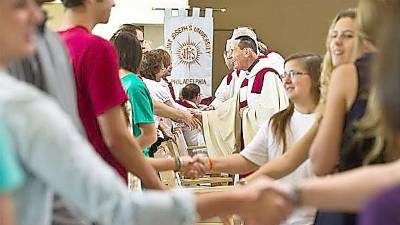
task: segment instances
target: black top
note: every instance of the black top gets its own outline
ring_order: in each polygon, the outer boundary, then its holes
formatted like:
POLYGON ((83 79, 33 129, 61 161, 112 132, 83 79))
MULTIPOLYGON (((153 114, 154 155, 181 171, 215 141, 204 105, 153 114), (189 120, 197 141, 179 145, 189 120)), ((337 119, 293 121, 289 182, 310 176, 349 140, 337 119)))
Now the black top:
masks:
MULTIPOLYGON (((358 139, 354 137, 357 132, 356 122, 362 118, 366 111, 370 89, 371 71, 372 61, 376 55, 370 53, 369 54, 365 54, 356 60, 355 64, 357 72, 358 86, 356 98, 350 109, 346 114, 340 153, 337 168, 339 172, 348 170, 362 166, 363 160, 366 156, 374 143, 372 139, 358 139)), ((384 163, 384 158, 382 153, 373 163, 384 163)))
MULTIPOLYGON (((346 113, 339 159, 337 166, 337 171, 341 172, 362 166, 363 160, 373 145, 373 139, 361 139, 359 140, 354 137, 357 132, 357 127, 355 126, 355 122, 362 118, 366 111, 370 89, 371 71, 372 61, 376 55, 369 53, 369 54, 365 54, 356 60, 355 64, 357 72, 358 85, 356 98, 349 111, 346 113)), ((315 222, 315 225, 355 225, 357 214, 338 212, 334 212, 318 211, 315 222)), ((371 163, 379 163, 383 162, 383 153, 379 158, 371 163)))

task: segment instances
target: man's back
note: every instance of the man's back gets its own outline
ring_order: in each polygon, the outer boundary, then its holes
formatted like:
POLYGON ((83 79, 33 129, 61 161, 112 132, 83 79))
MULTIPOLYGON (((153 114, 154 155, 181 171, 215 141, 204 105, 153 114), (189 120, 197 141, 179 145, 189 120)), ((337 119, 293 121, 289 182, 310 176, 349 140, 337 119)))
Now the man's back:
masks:
POLYGON ((114 157, 104 142, 98 122, 97 117, 114 107, 123 104, 127 99, 126 95, 118 76, 118 62, 116 52, 109 42, 97 36, 93 35, 85 28, 81 26, 76 26, 59 33, 65 42, 69 52, 73 66, 75 78, 77 93, 79 115, 89 140, 95 149, 102 157, 109 164, 125 179, 127 174, 125 169, 114 157))

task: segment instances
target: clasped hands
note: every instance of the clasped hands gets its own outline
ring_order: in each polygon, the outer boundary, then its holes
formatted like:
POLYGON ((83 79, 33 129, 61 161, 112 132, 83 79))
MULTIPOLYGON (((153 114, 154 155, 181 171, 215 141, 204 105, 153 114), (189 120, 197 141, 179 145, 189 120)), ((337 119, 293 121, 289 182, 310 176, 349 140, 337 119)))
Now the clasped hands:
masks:
MULTIPOLYGON (((261 177, 247 184, 238 186, 230 193, 236 197, 239 203, 236 207, 238 207, 238 214, 245 223, 246 225, 271 224, 278 224, 285 220, 292 211, 297 201, 293 194, 294 192, 294 186, 283 184, 266 177, 261 177)), ((211 171, 212 164, 210 159, 206 157, 194 156, 193 158, 187 156, 182 158, 182 164, 181 171, 185 177, 197 178, 211 171)), ((225 217, 230 215, 221 215, 225 217)))

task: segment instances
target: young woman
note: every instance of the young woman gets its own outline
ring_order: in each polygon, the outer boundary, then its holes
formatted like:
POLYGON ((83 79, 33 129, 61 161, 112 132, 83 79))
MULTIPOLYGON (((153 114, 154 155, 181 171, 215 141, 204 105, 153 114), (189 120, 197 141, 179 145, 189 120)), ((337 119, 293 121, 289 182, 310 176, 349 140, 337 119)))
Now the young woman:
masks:
MULTIPOLYGON (((380 134, 375 134, 376 136, 368 137, 356 135, 362 131, 358 125, 360 120, 366 113, 368 101, 370 100, 371 72, 372 64, 375 57, 377 39, 379 34, 378 29, 382 25, 383 19, 379 19, 379 13, 384 13, 387 6, 380 1, 373 2, 368 0, 360 1, 359 8, 359 14, 357 18, 357 28, 359 40, 358 46, 358 52, 362 55, 353 63, 343 64, 335 69, 332 73, 328 92, 327 96, 326 107, 317 135, 314 140, 310 150, 310 158, 312 162, 313 170, 317 175, 326 175, 335 172, 343 172, 364 165, 379 163, 383 163, 389 160, 382 144, 374 148, 380 134)), ((316 225, 323 224, 341 225, 356 224, 356 215, 352 214, 337 212, 321 212, 317 214, 316 225)))
MULTIPOLYGON (((23 56, 33 54, 34 48, 36 26, 42 21, 43 17, 36 4, 33 0, 28 1, 2 0, 0 3, 0 31, 3 35, 0 35, 0 77, 8 76, 5 72, 6 68, 15 60, 23 56)), ((23 172, 17 160, 14 143, 11 138, 7 125, 3 121, 3 115, 1 112, 0 125, 0 223, 6 225, 12 225, 17 224, 15 214, 13 194, 23 183, 23 172)))
MULTIPOLYGON (((152 97, 157 101, 165 104, 171 107, 176 109, 175 105, 171 95, 168 90, 163 87, 160 82, 164 74, 166 73, 168 65, 164 65, 164 55, 158 50, 152 50, 145 54, 141 65, 140 74, 143 78, 143 81, 148 89, 152 97)), ((167 137, 173 137, 171 130, 171 126, 170 122, 164 121, 162 117, 155 116, 156 123, 156 127, 159 129, 158 136, 162 138, 167 137)))
POLYGON ((141 65, 140 74, 143 78, 143 80, 149 90, 151 95, 157 100, 166 104, 172 107, 174 107, 170 97, 170 93, 169 93, 161 86, 160 82, 167 69, 167 65, 163 65, 163 55, 157 50, 152 50, 145 54, 141 65))
POLYGON ((171 76, 172 68, 171 56, 170 55, 166 50, 162 49, 156 49, 155 51, 161 55, 163 64, 166 68, 166 70, 164 70, 164 72, 160 81, 161 86, 163 86, 170 94, 171 100, 176 101, 177 99, 175 95, 174 88, 172 84, 168 79, 169 76, 171 76))
POLYGON ((134 137, 136 137, 142 149, 144 149, 144 154, 148 157, 148 147, 156 141, 156 128, 154 124, 154 117, 152 101, 150 94, 145 84, 143 83, 142 78, 137 75, 140 66, 142 55, 140 41, 132 34, 124 31, 115 33, 111 39, 111 40, 117 51, 119 58, 120 66, 119 73, 123 86, 129 97, 130 107, 130 124, 132 128, 134 137))
MULTIPOLYGON (((325 54, 322 66, 321 79, 321 99, 317 111, 323 111, 326 100, 326 95, 331 75, 333 68, 337 67, 343 63, 349 63, 353 61, 355 57, 354 55, 356 44, 356 29, 355 27, 356 9, 347 9, 338 13, 332 22, 328 34, 326 43, 327 53, 325 54)), ((264 165, 254 173, 245 179, 249 181, 261 175, 266 175, 277 179, 286 176, 292 172, 308 158, 309 150, 318 130, 319 123, 315 123, 305 135, 298 142, 293 145, 291 150, 286 152, 280 157, 275 160, 271 161, 264 165)))
MULTIPOLYGON (((290 101, 288 108, 272 116, 270 121, 263 124, 255 137, 247 147, 238 154, 234 154, 227 157, 211 158, 208 159, 209 169, 213 171, 232 173, 247 173, 253 171, 269 161, 279 157, 289 148, 305 134, 315 121, 316 117, 314 111, 318 103, 320 95, 319 87, 320 73, 320 68, 322 59, 319 55, 311 54, 298 53, 288 57, 285 61, 284 67, 285 71, 282 77, 285 89, 290 101)), ((315 211, 310 209, 296 211, 284 224, 295 224, 308 225, 313 223, 315 211)), ((302 165, 292 174, 282 179, 283 182, 295 183, 305 178, 313 176, 310 172, 310 165, 308 161, 302 165)))

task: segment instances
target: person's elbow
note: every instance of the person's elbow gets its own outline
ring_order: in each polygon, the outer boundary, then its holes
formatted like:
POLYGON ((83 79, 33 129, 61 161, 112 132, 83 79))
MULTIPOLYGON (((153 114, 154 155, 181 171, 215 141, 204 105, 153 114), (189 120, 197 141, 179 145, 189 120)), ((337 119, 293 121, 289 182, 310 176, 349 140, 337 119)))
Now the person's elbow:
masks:
POLYGON ((141 142, 142 147, 148 147, 155 143, 157 140, 157 132, 154 123, 150 123, 148 124, 141 124, 139 125, 141 129, 142 133, 139 137, 140 138, 142 143, 141 142))
POLYGON ((129 132, 124 132, 126 133, 116 133, 105 136, 103 136, 104 142, 107 148, 111 150, 115 150, 123 148, 124 143, 126 143, 129 138, 129 132))
POLYGON ((333 170, 334 165, 331 165, 332 163, 326 161, 321 159, 315 152, 311 152, 310 154, 311 168, 313 173, 317 176, 324 176, 330 174, 333 170))
POLYGON ((322 165, 317 163, 312 162, 312 169, 313 173, 317 176, 323 176, 327 175, 332 171, 328 169, 322 165))
POLYGON ((155 132, 151 132, 147 134, 145 134, 146 136, 146 144, 147 146, 151 146, 153 144, 157 141, 157 133, 155 132))

